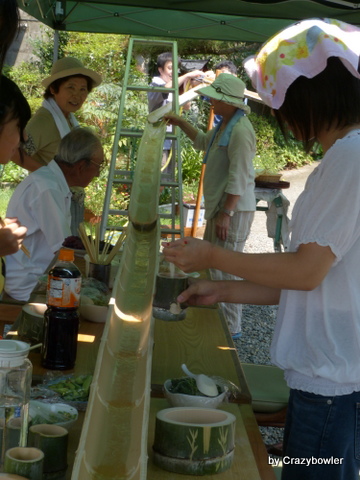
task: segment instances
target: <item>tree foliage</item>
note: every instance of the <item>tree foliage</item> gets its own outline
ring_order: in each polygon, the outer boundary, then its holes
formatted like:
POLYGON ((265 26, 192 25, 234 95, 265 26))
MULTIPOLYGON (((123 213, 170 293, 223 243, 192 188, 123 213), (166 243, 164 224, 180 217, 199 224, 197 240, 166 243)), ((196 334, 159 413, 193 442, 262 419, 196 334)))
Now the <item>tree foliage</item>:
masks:
MULTIPOLYGON (((81 125, 92 126, 102 139, 106 155, 110 157, 114 139, 126 62, 129 39, 127 35, 58 32, 59 57, 72 56, 82 61, 86 67, 91 68, 100 73, 103 78, 102 84, 91 92, 81 111, 76 113, 81 125)), ((42 79, 49 75, 53 61, 54 33, 51 29, 44 27, 42 39, 33 41, 33 53, 39 59, 32 63, 24 63, 18 66, 6 69, 6 73, 15 80, 29 101, 33 112, 37 110, 41 104, 44 89, 41 84, 42 79)), ((276 170, 308 162, 310 157, 303 154, 298 144, 292 140, 289 145, 282 142, 271 118, 252 114, 251 118, 257 134, 258 141, 257 164, 264 167, 271 165, 271 169, 276 170)), ((212 68, 222 59, 232 60, 239 69, 239 76, 246 82, 246 77, 241 65, 244 58, 255 52, 259 45, 218 41, 197 41, 182 39, 178 41, 179 57, 189 59, 209 59, 208 67, 212 68)), ((147 85, 155 67, 157 55, 164 49, 160 47, 152 47, 146 41, 143 45, 135 43, 134 60, 131 66, 130 76, 132 85, 147 85), (142 56, 149 71, 142 72, 136 63, 135 56, 142 56)), ((148 111, 146 92, 128 91, 123 119, 123 128, 134 129, 144 129, 148 111)), ((200 175, 203 153, 195 151, 187 138, 182 135, 182 163, 184 190, 194 191, 200 175)), ((88 204, 96 214, 100 214, 105 190, 107 175, 106 170, 99 179, 95 179, 88 188, 88 204)), ((120 143, 116 148, 118 167, 133 165, 136 142, 122 137, 120 143)), ((189 115, 190 120, 201 128, 206 129, 208 114, 208 108, 204 102, 197 101, 189 115)), ((22 180, 27 172, 9 163, 3 175, 3 180, 16 181, 22 180)), ((113 200, 118 207, 125 208, 129 198, 128 190, 120 187, 113 200)))
POLYGON ((312 162, 316 158, 317 154, 313 152, 310 154, 306 154, 302 147, 301 143, 296 140, 290 133, 286 142, 275 120, 271 115, 258 115, 252 112, 249 117, 253 125, 256 134, 257 144, 257 149, 256 156, 254 160, 254 164, 256 169, 260 170, 264 169, 271 172, 278 172, 285 169, 296 168, 312 162))

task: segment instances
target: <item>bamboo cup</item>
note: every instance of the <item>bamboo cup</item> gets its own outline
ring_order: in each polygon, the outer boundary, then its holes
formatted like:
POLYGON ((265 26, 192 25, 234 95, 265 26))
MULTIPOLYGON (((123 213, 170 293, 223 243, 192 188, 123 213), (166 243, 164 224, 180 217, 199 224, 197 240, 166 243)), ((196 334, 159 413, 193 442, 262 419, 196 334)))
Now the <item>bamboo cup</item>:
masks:
POLYGON ((40 449, 29 447, 15 447, 6 451, 5 456, 4 469, 6 473, 16 474, 24 477, 30 480, 43 480, 43 472, 44 454, 40 449))
POLYGON ((44 480, 50 474, 51 479, 55 479, 55 472, 58 472, 60 478, 65 475, 65 472, 67 468, 67 457, 68 431, 64 428, 58 425, 42 424, 30 426, 28 440, 28 445, 40 449, 44 454, 44 463, 43 468, 44 480))

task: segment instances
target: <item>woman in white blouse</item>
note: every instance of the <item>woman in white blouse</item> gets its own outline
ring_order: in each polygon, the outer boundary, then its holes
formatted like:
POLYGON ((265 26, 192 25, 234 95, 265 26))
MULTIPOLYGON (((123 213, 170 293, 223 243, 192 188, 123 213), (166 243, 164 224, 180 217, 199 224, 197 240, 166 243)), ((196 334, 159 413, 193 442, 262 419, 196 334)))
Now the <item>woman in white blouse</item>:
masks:
POLYGON ((272 109, 284 133, 289 129, 309 150, 316 140, 321 145, 324 155, 320 164, 310 176, 304 190, 293 209, 290 252, 277 254, 252 254, 234 253, 195 239, 180 240, 164 247, 165 258, 186 271, 212 267, 239 275, 245 280, 236 282, 215 282, 203 281, 192 284, 177 300, 194 304, 208 304, 221 301, 255 304, 280 304, 271 350, 272 362, 284 370, 286 380, 291 390, 285 431, 282 480, 358 480, 360 465, 360 212, 360 76, 359 69, 360 29, 336 20, 326 19, 312 19, 299 22, 280 32, 263 45, 257 55, 245 61, 244 66, 260 96, 272 109))

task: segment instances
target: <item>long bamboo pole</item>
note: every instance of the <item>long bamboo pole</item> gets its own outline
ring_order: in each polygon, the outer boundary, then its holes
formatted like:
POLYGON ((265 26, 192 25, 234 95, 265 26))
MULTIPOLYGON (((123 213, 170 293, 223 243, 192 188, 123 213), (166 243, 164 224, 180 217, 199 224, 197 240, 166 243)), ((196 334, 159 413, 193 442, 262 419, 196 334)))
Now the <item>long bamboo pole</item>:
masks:
MULTIPOLYGON (((197 195, 193 221, 191 233, 191 237, 196 237, 198 221, 201 207, 201 202, 203 194, 203 183, 206 166, 206 164, 202 163, 200 176, 197 195)), ((213 124, 214 116, 213 105, 211 108, 208 121, 208 125, 207 130, 211 129, 213 124)))

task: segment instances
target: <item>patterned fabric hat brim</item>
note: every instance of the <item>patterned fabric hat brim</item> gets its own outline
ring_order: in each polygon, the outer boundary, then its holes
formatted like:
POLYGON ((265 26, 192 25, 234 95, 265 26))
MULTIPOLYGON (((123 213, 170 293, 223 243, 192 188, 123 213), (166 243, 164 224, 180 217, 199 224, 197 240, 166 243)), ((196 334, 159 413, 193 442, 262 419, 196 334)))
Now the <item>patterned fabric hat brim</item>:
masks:
POLYGON ((264 44, 256 55, 247 58, 243 63, 244 67, 252 82, 253 86, 266 105, 274 109, 279 109, 284 101, 287 89, 298 77, 303 76, 312 78, 322 72, 326 67, 328 57, 338 57, 349 71, 356 77, 360 79, 359 68, 360 42, 360 29, 352 25, 333 19, 308 19, 294 24, 279 32, 264 44))

